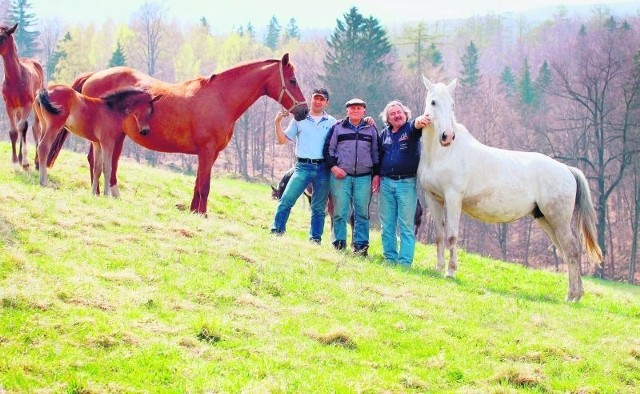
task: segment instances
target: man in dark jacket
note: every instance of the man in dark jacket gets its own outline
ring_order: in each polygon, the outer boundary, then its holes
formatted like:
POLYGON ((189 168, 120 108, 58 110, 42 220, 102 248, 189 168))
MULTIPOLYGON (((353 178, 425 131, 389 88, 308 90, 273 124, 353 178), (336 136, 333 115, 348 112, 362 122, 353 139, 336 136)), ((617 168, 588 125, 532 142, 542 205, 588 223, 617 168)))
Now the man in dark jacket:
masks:
POLYGON ((378 182, 379 174, 378 134, 376 127, 365 122, 366 102, 361 99, 355 98, 345 102, 347 117, 334 125, 329 132, 324 148, 323 154, 327 167, 331 170, 330 189, 334 204, 333 223, 334 239, 333 244, 336 249, 341 250, 346 247, 346 225, 351 205, 354 211, 353 252, 366 257, 369 245, 369 205, 371 197, 372 177, 378 182))

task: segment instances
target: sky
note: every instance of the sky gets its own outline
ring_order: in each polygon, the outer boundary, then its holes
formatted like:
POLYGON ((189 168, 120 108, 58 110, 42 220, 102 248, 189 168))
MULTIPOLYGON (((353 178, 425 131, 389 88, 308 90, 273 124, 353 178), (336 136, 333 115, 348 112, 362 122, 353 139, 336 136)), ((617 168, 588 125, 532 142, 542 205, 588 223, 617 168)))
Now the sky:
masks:
MULTIPOLYGON (((392 26, 411 21, 462 18, 485 15, 490 13, 519 12, 546 6, 556 7, 561 5, 584 4, 592 5, 631 2, 627 0, 427 0, 324 0, 317 1, 266 0, 153 0, 165 5, 169 15, 181 22, 196 23, 203 15, 212 27, 212 32, 225 33, 251 22, 254 27, 266 26, 274 15, 283 28, 291 18, 295 18, 299 29, 334 29, 338 20, 354 6, 365 16, 372 16, 378 19, 383 26, 392 26)), ((111 19, 116 22, 128 22, 130 17, 144 4, 146 0, 30 0, 32 10, 37 16, 39 20, 59 18, 65 22, 80 24, 92 22, 101 22, 111 19)))

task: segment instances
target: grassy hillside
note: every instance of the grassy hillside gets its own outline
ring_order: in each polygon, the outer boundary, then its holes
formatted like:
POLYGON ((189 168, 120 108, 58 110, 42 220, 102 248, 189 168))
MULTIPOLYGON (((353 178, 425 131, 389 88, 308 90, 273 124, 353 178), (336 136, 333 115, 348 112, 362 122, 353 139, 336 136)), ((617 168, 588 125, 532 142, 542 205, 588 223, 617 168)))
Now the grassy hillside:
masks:
POLYGON ((194 178, 122 161, 120 166, 121 200, 91 196, 85 158, 64 150, 50 174, 54 188, 40 188, 37 173, 13 172, 7 143, 0 146, 0 392, 148 393, 185 392, 446 392, 483 393, 529 392, 630 393, 640 391, 640 288, 585 278, 585 296, 579 304, 565 304, 566 275, 532 270, 462 252, 458 278, 450 281, 434 271, 434 247, 418 244, 414 268, 406 270, 382 264, 379 232, 372 232, 371 258, 356 258, 306 241, 308 215, 302 203, 293 210, 287 235, 275 238, 267 233, 275 207, 267 186, 222 178, 213 179, 207 219, 175 208, 190 201, 194 178))

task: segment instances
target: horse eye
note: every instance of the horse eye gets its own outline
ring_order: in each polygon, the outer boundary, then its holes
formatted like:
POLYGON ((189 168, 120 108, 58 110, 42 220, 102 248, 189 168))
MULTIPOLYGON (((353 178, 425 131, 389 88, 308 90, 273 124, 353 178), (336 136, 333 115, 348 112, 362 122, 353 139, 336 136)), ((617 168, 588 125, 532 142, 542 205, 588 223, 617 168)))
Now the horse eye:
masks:
POLYGON ((291 79, 290 82, 292 85, 296 85, 297 82, 296 79, 291 79))
POLYGON ((435 100, 432 100, 431 103, 432 106, 435 106, 436 104, 435 100))

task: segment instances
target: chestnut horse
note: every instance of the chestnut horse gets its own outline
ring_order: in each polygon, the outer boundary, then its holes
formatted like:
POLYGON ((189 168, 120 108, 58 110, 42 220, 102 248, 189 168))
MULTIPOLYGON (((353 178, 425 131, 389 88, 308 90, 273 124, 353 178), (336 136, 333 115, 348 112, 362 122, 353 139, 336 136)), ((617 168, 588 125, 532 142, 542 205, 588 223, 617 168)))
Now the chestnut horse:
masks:
POLYGON ((493 223, 508 223, 530 214, 546 233, 561 253, 568 268, 569 289, 566 297, 567 301, 578 301, 584 293, 580 271, 580 246, 572 230, 572 217, 575 216, 575 223, 582 236, 583 244, 592 263, 600 263, 603 257, 601 250, 596 241, 596 215, 592 204, 589 186, 584 175, 579 169, 568 166, 540 153, 505 150, 484 145, 474 138, 462 124, 456 122, 452 95, 456 85, 456 79, 447 85, 440 83, 434 84, 423 76, 423 81, 428 91, 425 112, 431 118, 431 124, 422 130, 422 149, 418 172, 418 177, 432 215, 436 233, 437 257, 437 269, 443 271, 445 267, 444 247, 446 242, 449 249, 449 262, 447 276, 453 276, 457 268, 457 255, 456 248, 461 211, 477 220, 493 223))
MULTIPOLYGON (((28 127, 28 118, 31 112, 34 99, 38 90, 44 87, 44 76, 42 67, 35 59, 19 58, 13 35, 17 28, 18 23, 12 27, 0 26, 0 55, 3 59, 4 69, 4 79, 2 85, 2 92, 10 125, 9 133, 12 145, 12 162, 15 167, 21 165, 25 170, 29 168, 29 164, 27 156, 26 136, 28 127), (19 153, 16 152, 16 144, 19 137, 19 153)), ((33 135, 36 145, 40 137, 40 126, 37 119, 35 119, 32 128, 33 135)))
MULTIPOLYGON (((117 67, 78 77, 74 83, 74 88, 81 89, 83 94, 95 97, 125 86, 135 86, 147 88, 155 95, 162 95, 163 99, 157 103, 157 114, 151 118, 149 135, 125 131, 126 135, 142 146, 155 151, 194 154, 198 156, 198 169, 190 208, 192 212, 206 214, 212 167, 219 154, 231 140, 235 121, 261 96, 266 95, 277 101, 299 121, 305 118, 308 108, 295 76, 294 67, 289 61, 289 55, 285 54, 281 59, 270 59, 245 63, 209 77, 200 77, 175 84, 166 83, 130 68, 117 67)), ((117 161, 121 152, 124 134, 115 147, 111 186, 117 188, 117 161)), ((93 161, 90 152, 89 161, 93 161)))
POLYGON ((92 192, 98 195, 98 185, 101 174, 104 170, 104 194, 109 196, 109 187, 113 149, 116 141, 122 133, 124 120, 131 117, 135 125, 134 132, 147 133, 149 128, 149 120, 154 111, 154 103, 160 96, 153 97, 149 92, 138 88, 127 88, 99 98, 87 97, 65 85, 54 85, 46 89, 41 89, 34 103, 34 110, 43 128, 43 135, 38 147, 40 182, 42 186, 48 185, 47 167, 52 167, 58 154, 49 155, 54 140, 63 127, 81 137, 90 140, 96 154, 96 163, 93 168, 92 181, 92 192))

